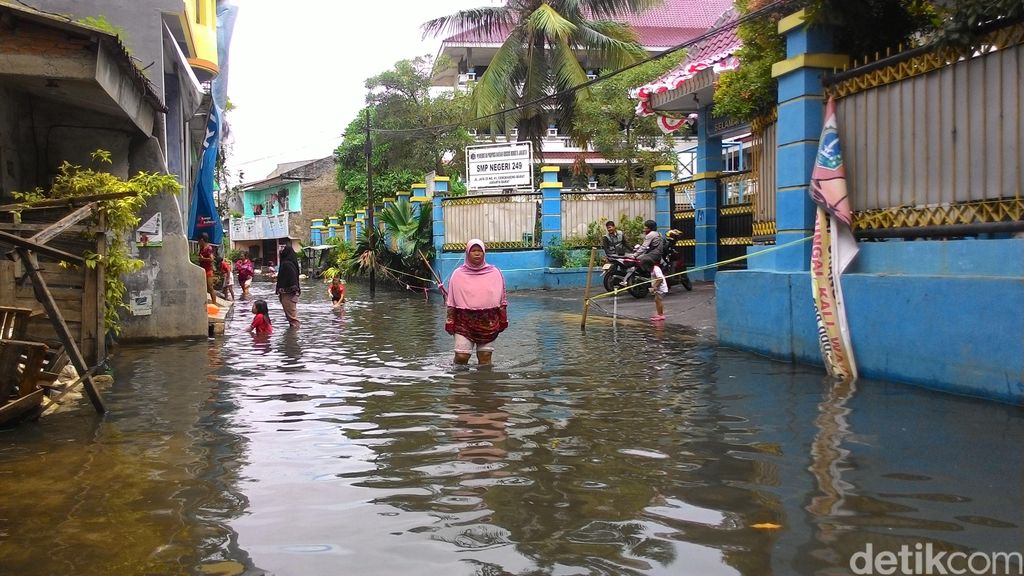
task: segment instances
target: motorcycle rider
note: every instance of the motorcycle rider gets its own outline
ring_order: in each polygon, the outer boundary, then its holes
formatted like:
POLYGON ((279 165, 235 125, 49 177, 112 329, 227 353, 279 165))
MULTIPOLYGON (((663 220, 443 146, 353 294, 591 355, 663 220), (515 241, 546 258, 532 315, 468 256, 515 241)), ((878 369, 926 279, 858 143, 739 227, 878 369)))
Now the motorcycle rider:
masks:
POLYGON ((617 229, 614 221, 608 220, 605 224, 607 234, 602 237, 602 247, 606 256, 624 255, 626 251, 626 247, 624 233, 617 229))
POLYGON ((646 220, 644 223, 644 239, 642 244, 635 252, 634 257, 638 258, 640 267, 646 272, 650 273, 652 267, 660 262, 663 254, 664 246, 663 238, 657 230, 657 223, 653 220, 646 220))

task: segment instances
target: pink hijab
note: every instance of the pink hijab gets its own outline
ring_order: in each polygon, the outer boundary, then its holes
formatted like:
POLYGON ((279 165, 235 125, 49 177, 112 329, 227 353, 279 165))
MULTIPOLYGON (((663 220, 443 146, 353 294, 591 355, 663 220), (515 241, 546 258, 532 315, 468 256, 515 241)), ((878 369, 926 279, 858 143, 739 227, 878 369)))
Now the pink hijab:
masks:
POLYGON ((504 278, 499 269, 492 265, 485 262, 475 268, 470 265, 469 258, 470 250, 475 246, 479 246, 486 253, 486 247, 480 239, 472 239, 467 244, 464 264, 456 268, 449 279, 446 304, 456 308, 478 310, 495 308, 507 304, 504 278))

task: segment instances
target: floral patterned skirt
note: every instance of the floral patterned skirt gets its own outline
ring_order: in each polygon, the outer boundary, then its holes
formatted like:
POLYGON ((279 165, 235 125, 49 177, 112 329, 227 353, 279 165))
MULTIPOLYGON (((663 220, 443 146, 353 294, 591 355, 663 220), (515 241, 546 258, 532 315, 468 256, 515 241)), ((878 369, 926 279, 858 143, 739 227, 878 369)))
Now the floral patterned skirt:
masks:
POLYGON ((486 344, 495 340, 500 332, 504 330, 502 309, 499 307, 489 309, 477 310, 453 308, 452 320, 455 328, 454 332, 462 335, 477 344, 486 344))

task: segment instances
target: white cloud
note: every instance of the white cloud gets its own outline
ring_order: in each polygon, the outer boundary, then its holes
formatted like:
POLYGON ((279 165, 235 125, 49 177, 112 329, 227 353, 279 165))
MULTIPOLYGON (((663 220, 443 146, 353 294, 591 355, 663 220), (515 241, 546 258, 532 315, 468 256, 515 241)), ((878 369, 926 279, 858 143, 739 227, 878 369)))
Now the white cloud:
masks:
POLYGON ((364 105, 365 79, 391 68, 395 62, 425 54, 436 55, 440 39, 422 40, 421 23, 463 9, 489 5, 489 0, 388 0, 366 3, 335 0, 295 0, 285 3, 275 0, 236 0, 239 10, 231 45, 228 95, 235 108, 228 117, 232 130, 233 145, 229 166, 236 184, 241 170, 246 182, 263 178, 279 163, 326 157, 340 143, 342 131, 364 105))

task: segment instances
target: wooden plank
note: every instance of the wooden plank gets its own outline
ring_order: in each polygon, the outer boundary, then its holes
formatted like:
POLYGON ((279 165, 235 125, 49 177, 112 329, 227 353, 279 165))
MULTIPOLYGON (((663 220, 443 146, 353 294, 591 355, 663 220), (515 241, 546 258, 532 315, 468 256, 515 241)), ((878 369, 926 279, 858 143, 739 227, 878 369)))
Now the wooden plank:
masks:
MULTIPOLYGON (((54 288, 48 281, 47 285, 54 299, 63 303, 68 302, 75 302, 75 308, 79 308, 83 290, 77 287, 67 288, 54 288)), ((26 284, 17 288, 15 292, 16 296, 19 300, 24 300, 28 299, 34 302, 34 292, 30 283, 26 284)))
MULTIPOLYGON (((25 247, 19 247, 18 252, 24 263, 28 267, 36 293, 37 300, 42 303, 56 330, 58 338, 64 346, 73 365, 80 374, 87 374, 89 369, 69 328, 62 317, 59 309, 49 293, 45 282, 38 270, 38 260, 34 252, 25 247)), ((102 414, 106 411, 100 394, 91 376, 87 375, 84 379, 85 389, 97 413, 102 414)))
POLYGON ((139 192, 124 192, 97 194, 92 195, 58 199, 50 199, 32 203, 33 204, 20 203, 0 205, 0 212, 7 212, 25 210, 41 209, 59 207, 68 207, 70 208, 98 201, 124 198, 132 196, 137 196, 139 192))
POLYGON ((86 218, 92 216, 96 203, 95 202, 84 205, 45 229, 36 234, 31 237, 32 240, 40 244, 45 244, 50 240, 58 236, 72 226, 86 218))
POLYGON ((101 297, 102 288, 98 281, 97 270, 86 270, 84 288, 80 293, 81 318, 82 316, 81 333, 82 353, 87 362, 91 364, 96 362, 98 328, 96 322, 98 301, 101 297))
POLYGON ((44 389, 37 389, 31 394, 6 404, 0 407, 0 425, 16 419, 30 412, 38 407, 41 403, 44 397, 44 389))
MULTIPOLYGON (((49 228, 52 225, 44 223, 12 223, 0 222, 0 229, 15 234, 22 235, 22 233, 27 233, 33 235, 49 228)), ((90 230, 90 226, 84 225, 71 225, 62 232, 84 233, 90 230)))
POLYGON ((33 241, 19 236, 2 231, 0 231, 0 242, 10 244, 20 249, 27 249, 56 259, 79 264, 84 264, 83 258, 33 241))
MULTIPOLYGON (((107 253, 107 235, 99 232, 96 236, 96 243, 95 252, 100 258, 95 268, 85 271, 94 276, 93 280, 96 284, 95 309, 86 316, 86 311, 83 307, 83 318, 82 333, 84 337, 87 333, 95 338, 93 345, 88 350, 87 359, 94 364, 107 357, 106 344, 106 333, 105 320, 106 312, 105 289, 105 279, 106 271, 105 264, 107 253)), ((98 230, 106 230, 105 214, 101 212, 98 218, 98 230)))
POLYGON ((0 259, 0 305, 7 306, 13 306, 15 303, 14 286, 15 288, 15 263, 4 259, 0 259))

